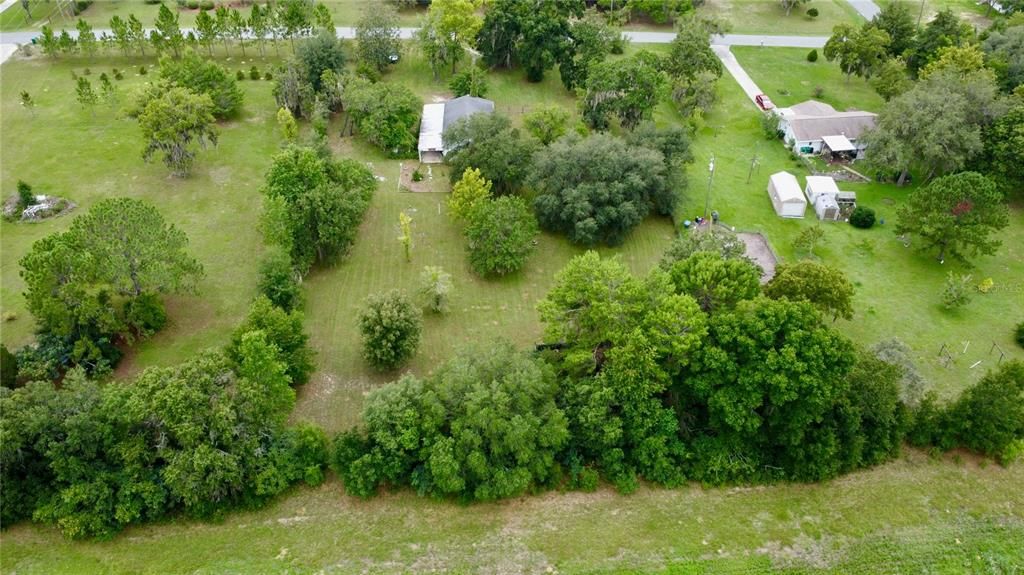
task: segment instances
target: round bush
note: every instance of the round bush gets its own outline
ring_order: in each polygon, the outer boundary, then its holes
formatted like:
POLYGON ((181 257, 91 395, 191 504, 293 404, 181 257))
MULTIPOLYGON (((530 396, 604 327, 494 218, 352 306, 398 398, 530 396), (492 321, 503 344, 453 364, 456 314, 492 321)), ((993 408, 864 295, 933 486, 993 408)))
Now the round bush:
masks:
POLYGON ((1024 348, 1024 320, 1016 326, 1015 335, 1015 341, 1020 347, 1024 348))
POLYGON ((812 7, 806 11, 807 16, 812 19, 818 17, 819 13, 818 9, 812 7))
POLYGON ((200 4, 199 0, 187 0, 187 8, 194 10, 199 8, 200 4))
POLYGON ((213 0, 201 0, 199 4, 199 8, 204 11, 208 10, 212 10, 215 6, 213 0))
POLYGON ((359 326, 363 341, 363 354, 365 359, 376 368, 383 371, 397 368, 414 354, 419 342, 422 329, 422 312, 408 297, 398 290, 392 290, 382 294, 371 295, 366 301, 359 317, 359 326))
POLYGON ((142 67, 141 65, 138 71, 140 75, 146 75, 148 71, 146 66, 143 65, 142 67))
POLYGON ((273 80, 273 75, 270 71, 266 71, 264 75, 264 80, 269 81, 273 80))
POLYGON ((818 53, 817 49, 813 49, 807 54, 807 58, 806 56, 808 62, 816 62, 818 59, 818 53))
POLYGON ((258 80, 262 77, 259 70, 256 66, 252 66, 249 72, 249 76, 251 80, 258 80))
POLYGON ((238 70, 236 73, 236 80, 239 81, 243 81, 247 78, 245 74, 242 70, 238 70))
POLYGON ((852 225, 857 228, 864 229, 869 229, 875 224, 875 213, 873 209, 862 206, 857 206, 850 215, 849 222, 852 225))

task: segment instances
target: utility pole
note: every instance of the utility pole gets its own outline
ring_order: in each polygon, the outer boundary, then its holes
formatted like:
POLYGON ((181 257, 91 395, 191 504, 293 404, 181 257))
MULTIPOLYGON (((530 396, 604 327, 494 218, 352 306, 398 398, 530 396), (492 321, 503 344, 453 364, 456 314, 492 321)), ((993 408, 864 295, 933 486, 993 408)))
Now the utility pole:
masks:
POLYGON ((759 160, 757 152, 757 144, 755 144, 755 148, 754 152, 748 172, 748 176, 746 181, 749 185, 755 166, 759 168, 759 160))
POLYGON ((919 17, 917 23, 917 28, 920 28, 922 19, 923 17, 923 13, 925 6, 925 0, 922 0, 919 13, 919 17))
POLYGON ((712 184, 715 166, 715 159, 713 153, 709 163, 709 172, 708 185, 703 217, 706 221, 708 217, 710 198, 712 188, 712 184))

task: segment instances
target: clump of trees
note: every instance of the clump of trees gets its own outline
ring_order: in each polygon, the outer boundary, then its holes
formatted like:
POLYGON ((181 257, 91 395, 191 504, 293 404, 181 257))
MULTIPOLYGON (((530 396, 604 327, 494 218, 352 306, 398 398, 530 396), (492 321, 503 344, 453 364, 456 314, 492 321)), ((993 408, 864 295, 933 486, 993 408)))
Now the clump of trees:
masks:
POLYGON ((161 298, 164 294, 191 292, 203 275, 203 267, 187 251, 188 239, 181 230, 165 221, 155 207, 141 200, 118 198, 102 201, 74 220, 68 230, 38 240, 20 261, 27 305, 35 319, 40 337, 36 347, 27 349, 25 366, 35 365, 35 371, 26 374, 28 379, 47 379, 72 366, 80 365, 90 373, 104 373, 117 364, 121 356, 118 344, 150 335, 163 327, 166 321, 161 298))
POLYGON ((393 157, 406 157, 417 153, 418 131, 422 102, 409 88, 401 84, 383 83, 374 83, 362 78, 354 78, 346 85, 345 100, 346 110, 361 135, 393 157))
POLYGON ((131 384, 98 385, 77 368, 68 373, 59 389, 45 381, 34 381, 16 390, 0 389, 0 404, 5 415, 0 425, 4 438, 0 466, 5 493, 0 510, 5 526, 25 518, 56 525, 68 537, 109 537, 128 526, 180 513, 198 517, 212 517, 234 507, 262 503, 301 479, 315 486, 322 481, 327 441, 322 431, 309 425, 287 428, 284 423, 295 402, 286 365, 274 342, 262 331, 251 331, 240 339, 236 362, 217 351, 204 352, 176 367, 147 369, 131 384))
POLYGON ((677 200, 676 191, 669 186, 669 172, 678 167, 673 159, 685 157, 689 142, 683 133, 675 132, 675 138, 654 139, 659 134, 655 131, 639 145, 607 134, 597 134, 582 138, 572 134, 552 144, 535 155, 528 184, 537 192, 534 205, 540 225, 545 229, 566 234, 572 241, 587 245, 598 243, 617 244, 653 210, 662 215, 671 215, 677 200), (672 155, 667 157, 659 148, 663 148, 672 155))
POLYGON ((266 198, 262 225, 268 243, 278 246, 290 255, 294 267, 301 274, 305 274, 314 263, 328 263, 345 254, 353 242, 377 183, 375 177, 365 166, 351 159, 333 160, 312 148, 293 145, 277 154, 267 174, 264 192, 266 198))
POLYGON ((197 54, 189 49, 181 58, 162 57, 160 61, 159 72, 160 79, 168 84, 186 88, 195 93, 208 95, 213 105, 213 115, 220 120, 235 116, 240 111, 244 96, 235 77, 224 67, 197 54))
POLYGON ((332 463, 349 493, 366 497, 374 494, 381 485, 407 485, 421 493, 470 500, 491 500, 521 495, 536 486, 553 484, 556 456, 568 438, 566 418, 556 404, 557 380, 552 369, 503 342, 489 347, 461 352, 423 381, 410 375, 371 394, 364 410, 365 428, 340 435, 333 444, 332 463))

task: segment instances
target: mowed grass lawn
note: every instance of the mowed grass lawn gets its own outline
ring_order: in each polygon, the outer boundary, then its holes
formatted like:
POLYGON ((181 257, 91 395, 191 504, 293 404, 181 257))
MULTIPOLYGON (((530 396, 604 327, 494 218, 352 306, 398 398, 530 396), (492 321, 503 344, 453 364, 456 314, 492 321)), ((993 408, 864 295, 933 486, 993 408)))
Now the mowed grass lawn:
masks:
MULTIPOLYGON (((1020 468, 933 459, 911 451, 898 461, 821 484, 704 489, 696 485, 674 490, 644 488, 628 497, 603 489, 595 493, 551 493, 498 503, 466 506, 400 492, 365 501, 345 496, 336 479, 316 489, 300 488, 262 511, 231 513, 220 523, 179 520, 131 529, 108 542, 68 542, 51 528, 22 523, 0 534, 0 570, 21 573, 277 573, 423 572, 562 573, 718 572, 867 573, 918 572, 1007 572, 1024 567, 1024 497, 1020 468)), ((147 198, 186 230, 209 275, 196 298, 180 298, 171 309, 174 327, 138 348, 126 373, 145 365, 179 361, 197 348, 222 344, 254 295, 255 270, 261 248, 256 225, 262 176, 279 143, 268 82, 244 82, 247 110, 240 121, 225 127, 219 149, 201 154, 192 180, 171 180, 162 164, 146 165, 138 157, 141 145, 134 122, 78 110, 70 93, 70 64, 12 62, 2 66, 2 190, 12 190, 18 176, 45 192, 58 188, 85 207, 108 194, 128 193, 147 198), (16 105, 18 89, 39 92, 40 107, 35 121, 16 105)), ((560 267, 580 250, 557 237, 541 236, 537 252, 518 276, 482 281, 468 271, 460 231, 447 219, 444 194, 398 192, 398 165, 354 138, 338 138, 335 125, 331 145, 339 152, 371 163, 381 182, 351 255, 334 267, 315 271, 306 282, 306 324, 318 353, 319 372, 301 391, 294 419, 310 419, 333 431, 356 423, 365 392, 398 374, 375 374, 360 361, 355 315, 363 296, 382 289, 413 289, 423 265, 442 265, 456 277, 451 315, 426 319, 423 343, 408 369, 423 375, 464 342, 504 337, 526 347, 540 337, 535 307, 560 267), (413 216, 414 244, 411 263, 405 261, 396 237, 399 212, 413 216)), ((687 218, 702 211, 707 159, 714 152, 717 166, 711 203, 731 225, 764 232, 783 258, 794 258, 789 241, 810 222, 775 219, 763 187, 768 173, 787 166, 799 173, 780 145, 761 139, 757 114, 728 76, 719 85, 721 101, 697 136, 690 186, 680 215, 687 218), (756 148, 762 166, 746 184, 749 159, 756 148)), ((876 255, 862 259, 847 252, 853 230, 837 225, 826 227, 829 243, 818 251, 824 261, 844 267, 860 285, 858 321, 840 327, 866 344, 896 332, 917 348, 923 338, 907 332, 935 323, 939 285, 928 258, 915 256, 880 228, 867 233, 876 241, 876 255), (925 313, 922 319, 888 312, 902 309, 925 313)), ((553 74, 541 86, 525 84, 519 71, 490 77, 497 108, 515 118, 541 104, 573 105, 553 74)), ((16 261, 34 239, 68 225, 59 221, 33 226, 3 223, 3 311, 21 290, 16 261)), ((651 218, 614 251, 638 274, 654 265, 672 234, 670 222, 651 218)), ((1020 306, 1008 293, 1000 292, 977 298, 943 333, 967 329, 994 334, 1020 306)), ((446 96, 445 84, 435 82, 412 56, 384 80, 405 82, 425 99, 446 96)), ((1003 251, 997 260, 1020 285, 1022 256, 1003 251)), ((857 187, 865 198, 898 193, 893 187, 857 187)), ((655 118, 662 123, 679 121, 669 105, 661 106, 655 118)), ((958 390, 975 379, 963 364, 964 378, 942 380, 958 390)), ((7 327, 16 326, 26 341, 30 319, 22 313, 7 327)), ((444 189, 444 168, 432 172, 435 188, 444 189)), ((1015 212, 1014 237, 1021 245, 1021 212, 1015 212)), ((94 74, 121 61, 91 65, 94 74)))
POLYGON ((819 49, 819 59, 815 62, 808 62, 806 57, 810 50, 802 48, 769 48, 732 46, 731 50, 739 62, 763 92, 767 94, 778 107, 786 107, 811 99, 816 99, 829 104, 839 111, 855 109, 877 112, 882 108, 884 101, 865 79, 854 76, 847 79, 836 63, 827 61, 819 49), (823 95, 815 96, 815 90, 820 87, 823 95))
POLYGON ((741 34, 794 35, 827 36, 831 34, 834 26, 842 23, 857 24, 865 20, 852 8, 846 0, 813 0, 806 4, 795 6, 788 16, 778 0, 706 0, 698 10, 699 14, 719 18, 731 25, 731 32, 741 34), (809 8, 815 8, 820 12, 817 18, 811 18, 805 14, 809 8))

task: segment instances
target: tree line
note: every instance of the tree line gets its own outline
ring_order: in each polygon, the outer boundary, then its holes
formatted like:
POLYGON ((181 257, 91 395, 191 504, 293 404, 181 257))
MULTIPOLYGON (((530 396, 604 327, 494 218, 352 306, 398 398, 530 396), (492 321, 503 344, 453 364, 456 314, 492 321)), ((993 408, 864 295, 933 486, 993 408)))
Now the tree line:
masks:
POLYGON ((267 39, 273 41, 275 51, 279 54, 278 40, 289 40, 294 51, 296 39, 308 36, 316 30, 335 30, 330 10, 323 4, 307 0, 279 0, 268 4, 253 3, 247 16, 237 9, 224 4, 219 5, 212 11, 200 9, 192 30, 182 30, 177 12, 162 3, 151 29, 147 30, 141 20, 132 13, 125 19, 115 14, 109 22, 110 31, 98 35, 87 21, 79 19, 76 25, 77 36, 72 36, 66 29, 56 33, 50 26, 42 25, 38 42, 44 54, 53 57, 78 54, 90 57, 102 50, 147 56, 147 48, 162 54, 173 54, 176 58, 187 48, 204 49, 212 56, 214 44, 222 43, 226 54, 229 42, 236 42, 245 55, 246 41, 251 40, 256 46, 260 54, 265 54, 267 39))

